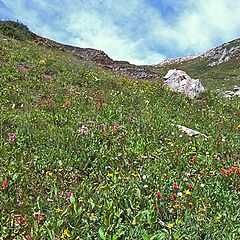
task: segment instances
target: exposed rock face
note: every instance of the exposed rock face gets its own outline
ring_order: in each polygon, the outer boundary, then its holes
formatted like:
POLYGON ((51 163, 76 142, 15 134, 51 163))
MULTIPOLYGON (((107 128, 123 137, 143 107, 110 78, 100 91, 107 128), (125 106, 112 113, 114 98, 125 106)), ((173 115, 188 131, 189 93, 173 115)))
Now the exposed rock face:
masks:
POLYGON ((234 87, 234 91, 225 91, 224 93, 224 97, 227 98, 231 98, 236 96, 240 97, 240 87, 236 86, 234 87))
POLYGON ((209 62, 208 66, 210 67, 221 64, 222 63, 228 61, 235 56, 239 54, 240 54, 240 38, 233 41, 225 43, 218 47, 209 50, 203 53, 198 54, 190 56, 184 57, 173 58, 169 58, 160 63, 154 66, 163 66, 171 64, 176 64, 191 60, 197 59, 208 58, 209 62))
POLYGON ((200 92, 204 92, 204 88, 199 80, 200 79, 193 79, 189 76, 183 71, 174 69, 175 70, 169 70, 167 74, 166 74, 164 78, 165 80, 164 85, 168 87, 172 90, 176 92, 182 93, 191 98, 192 99, 198 96, 200 92))

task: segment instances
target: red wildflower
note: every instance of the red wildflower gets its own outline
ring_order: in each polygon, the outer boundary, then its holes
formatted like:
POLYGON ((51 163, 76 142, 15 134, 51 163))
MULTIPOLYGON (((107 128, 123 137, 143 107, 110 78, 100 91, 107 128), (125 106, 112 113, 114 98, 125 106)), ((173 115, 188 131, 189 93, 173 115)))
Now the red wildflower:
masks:
POLYGON ((192 161, 187 162, 190 164, 188 165, 193 165, 195 163, 192 161))
POLYGON ((204 175, 206 173, 202 170, 200 171, 199 172, 200 175, 204 175))
POLYGON ((216 141, 220 142, 221 140, 222 142, 222 137, 219 135, 216 136, 216 141))
POLYGON ((237 188, 238 191, 240 191, 240 185, 238 185, 237 188))
POLYGON ((29 236, 28 234, 25 238, 25 240, 31 240, 30 234, 29 236))
POLYGON ((154 210, 158 210, 159 206, 158 205, 154 205, 153 209, 154 207, 154 210))
POLYGON ((172 185, 173 189, 179 189, 178 183, 176 182, 175 181, 172 185))
POLYGON ((101 103, 99 102, 98 101, 95 105, 95 108, 98 109, 101 107, 101 103))
POLYGON ((193 184, 191 182, 188 186, 189 189, 193 189, 193 184))
POLYGON ((41 215, 35 215, 35 219, 39 221, 41 221, 45 219, 45 217, 41 215))
POLYGON ((45 101, 45 104, 49 106, 49 107, 53 104, 53 100, 51 99, 47 99, 49 100, 45 101))
POLYGON ((4 189, 8 188, 8 180, 6 179, 4 179, 2 183, 2 188, 4 189))
POLYGON ((25 218, 21 215, 16 215, 15 218, 18 224, 21 225, 25 223, 25 218))
POLYGON ((174 201, 176 199, 177 195, 178 194, 173 193, 169 199, 170 201, 174 201))
POLYGON ((159 199, 163 198, 163 195, 158 191, 156 195, 156 198, 159 199))

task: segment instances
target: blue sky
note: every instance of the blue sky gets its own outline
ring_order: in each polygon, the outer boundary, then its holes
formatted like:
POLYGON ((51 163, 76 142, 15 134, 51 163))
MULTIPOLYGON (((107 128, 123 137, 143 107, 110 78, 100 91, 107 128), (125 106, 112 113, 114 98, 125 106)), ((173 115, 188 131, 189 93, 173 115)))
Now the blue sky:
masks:
POLYGON ((112 58, 118 60, 126 60, 136 64, 157 64, 166 58, 173 57, 190 55, 204 51, 230 40, 240 37, 240 0, 130 0, 17 0, 0 0, 0 18, 5 19, 18 20, 28 26, 30 30, 40 35, 57 41, 82 47, 89 47, 103 50, 112 58))

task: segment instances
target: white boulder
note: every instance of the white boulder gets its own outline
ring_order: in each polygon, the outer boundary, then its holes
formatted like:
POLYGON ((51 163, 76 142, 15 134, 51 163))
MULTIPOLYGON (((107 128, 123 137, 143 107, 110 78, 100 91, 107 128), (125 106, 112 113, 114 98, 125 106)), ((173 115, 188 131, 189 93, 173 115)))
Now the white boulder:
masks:
POLYGON ((196 97, 199 93, 205 91, 205 90, 201 83, 199 79, 193 79, 184 72, 185 71, 180 70, 172 69, 174 70, 169 70, 167 74, 164 76, 165 82, 164 80, 164 85, 168 87, 172 90, 176 92, 179 92, 184 94, 192 99, 196 97))

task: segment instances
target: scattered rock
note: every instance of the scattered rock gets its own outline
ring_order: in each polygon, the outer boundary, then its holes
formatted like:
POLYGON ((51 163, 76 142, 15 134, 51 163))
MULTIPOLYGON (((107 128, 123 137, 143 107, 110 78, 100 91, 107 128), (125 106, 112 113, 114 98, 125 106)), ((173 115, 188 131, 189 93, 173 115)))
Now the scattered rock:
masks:
POLYGON ((240 97, 240 87, 236 86, 234 86, 234 91, 225 91, 223 95, 225 98, 231 98, 236 96, 240 97))
POLYGON ((17 68, 21 73, 25 73, 29 72, 30 69, 28 69, 30 68, 23 65, 19 64, 17 67, 17 68))
POLYGON ((180 130, 184 133, 185 133, 189 136, 191 137, 199 135, 206 137, 208 137, 204 134, 200 133, 200 132, 186 127, 181 125, 177 125, 177 126, 179 129, 180 130))
POLYGON ((83 125, 79 128, 78 132, 80 136, 86 135, 89 131, 88 127, 84 125, 83 125))
POLYGON ((169 70, 168 72, 164 77, 165 80, 164 85, 168 87, 172 90, 176 92, 182 93, 192 99, 198 96, 200 92, 204 92, 204 88, 201 83, 199 79, 193 79, 184 72, 185 71, 180 70, 172 69, 174 70, 169 70))
POLYGON ((52 81, 53 79, 53 77, 52 76, 48 74, 44 74, 43 76, 43 80, 46 81, 52 81))

